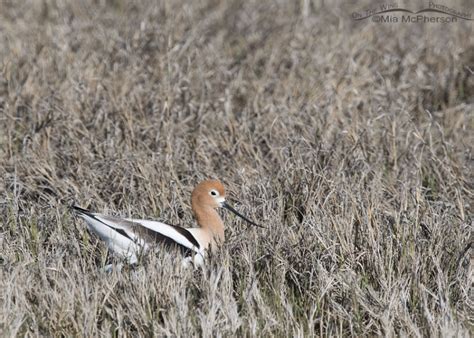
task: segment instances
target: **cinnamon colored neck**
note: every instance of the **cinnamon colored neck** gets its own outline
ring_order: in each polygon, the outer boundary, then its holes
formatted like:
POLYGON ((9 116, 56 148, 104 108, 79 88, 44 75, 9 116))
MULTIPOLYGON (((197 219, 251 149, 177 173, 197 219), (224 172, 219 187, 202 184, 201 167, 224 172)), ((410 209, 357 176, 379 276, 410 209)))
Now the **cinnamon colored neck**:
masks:
POLYGON ((212 235, 217 242, 222 242, 224 239, 224 225, 219 215, 215 209, 210 207, 205 207, 203 208, 195 208, 194 211, 197 221, 199 225, 202 229, 210 231, 212 235))

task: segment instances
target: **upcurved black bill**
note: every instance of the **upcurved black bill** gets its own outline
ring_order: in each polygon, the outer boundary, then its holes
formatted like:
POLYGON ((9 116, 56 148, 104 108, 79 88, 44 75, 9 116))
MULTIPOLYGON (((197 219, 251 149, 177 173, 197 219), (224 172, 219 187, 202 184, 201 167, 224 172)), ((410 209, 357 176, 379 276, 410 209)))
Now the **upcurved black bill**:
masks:
POLYGON ((221 206, 226 209, 232 212, 249 223, 255 226, 259 227, 264 228, 263 226, 259 225, 252 221, 247 218, 241 214, 228 204, 226 203, 228 202, 222 202, 221 206))

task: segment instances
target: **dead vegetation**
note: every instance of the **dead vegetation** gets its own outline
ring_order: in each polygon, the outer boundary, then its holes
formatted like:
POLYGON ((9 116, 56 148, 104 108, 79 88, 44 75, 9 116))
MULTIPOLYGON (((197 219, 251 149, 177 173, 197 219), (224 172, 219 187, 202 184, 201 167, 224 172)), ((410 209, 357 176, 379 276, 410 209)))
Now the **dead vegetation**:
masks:
MULTIPOLYGON (((218 1, 60 1, 46 0, 0 2, 0 192, 0 330, 4 336, 106 336, 189 335, 360 336, 369 335, 468 336, 473 327, 472 276, 472 165, 474 86, 474 34, 471 20, 448 24, 380 24, 352 21, 349 14, 363 5, 332 6, 321 1, 270 2, 218 1), (267 231, 249 227, 226 213, 226 244, 203 272, 182 271, 173 257, 159 252, 145 257, 139 268, 108 275, 101 272, 107 254, 104 246, 86 232, 85 223, 75 220, 66 206, 72 202, 101 211, 159 219, 185 225, 194 224, 188 200, 194 184, 205 178, 220 178, 239 202, 238 208, 267 226, 267 231)), ((468 8, 469 2, 451 2, 451 6, 468 8)))

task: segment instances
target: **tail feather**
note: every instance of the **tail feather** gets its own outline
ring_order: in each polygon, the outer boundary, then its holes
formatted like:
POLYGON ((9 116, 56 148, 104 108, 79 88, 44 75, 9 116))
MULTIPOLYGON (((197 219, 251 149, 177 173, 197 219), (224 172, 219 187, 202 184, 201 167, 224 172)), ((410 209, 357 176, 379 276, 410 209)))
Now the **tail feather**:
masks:
POLYGON ((85 219, 89 226, 89 227, 94 229, 96 228, 92 225, 91 220, 93 220, 100 223, 113 230, 127 238, 132 241, 134 240, 130 236, 125 230, 110 223, 107 223, 97 217, 98 215, 93 213, 90 211, 86 209, 73 205, 72 207, 77 214, 85 219), (86 216, 88 217, 83 217, 86 216))
POLYGON ((87 214, 85 215, 93 216, 93 213, 92 212, 88 210, 75 205, 71 206, 72 209, 74 209, 74 211, 80 214, 87 214))

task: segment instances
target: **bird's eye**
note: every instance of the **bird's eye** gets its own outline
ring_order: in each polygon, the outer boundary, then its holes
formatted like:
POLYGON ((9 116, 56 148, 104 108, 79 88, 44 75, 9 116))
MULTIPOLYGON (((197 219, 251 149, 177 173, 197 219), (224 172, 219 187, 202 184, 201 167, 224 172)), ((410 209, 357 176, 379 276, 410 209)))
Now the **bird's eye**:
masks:
POLYGON ((211 190, 210 193, 211 196, 218 196, 218 192, 215 190, 211 190))

